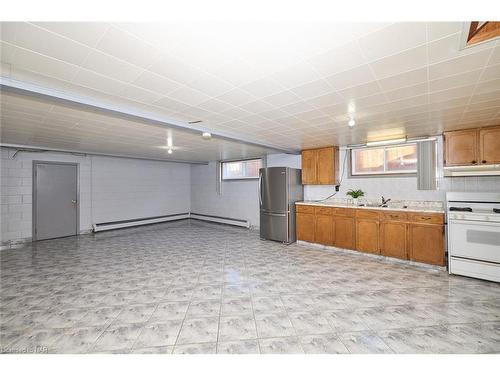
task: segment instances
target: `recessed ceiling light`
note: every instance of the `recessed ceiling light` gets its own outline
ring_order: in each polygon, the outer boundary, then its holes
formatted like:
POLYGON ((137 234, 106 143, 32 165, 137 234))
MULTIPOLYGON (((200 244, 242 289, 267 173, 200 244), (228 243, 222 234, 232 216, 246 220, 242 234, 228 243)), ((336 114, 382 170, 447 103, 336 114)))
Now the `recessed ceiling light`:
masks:
POLYGON ((211 133, 207 132, 203 132, 202 134, 202 138, 206 140, 211 139, 212 136, 211 133))
POLYGON ((348 123, 349 127, 352 127, 356 125, 354 124, 356 124, 354 119, 351 118, 348 123))
POLYGON ((168 154, 172 154, 173 152, 173 151, 170 147, 167 151, 168 154))

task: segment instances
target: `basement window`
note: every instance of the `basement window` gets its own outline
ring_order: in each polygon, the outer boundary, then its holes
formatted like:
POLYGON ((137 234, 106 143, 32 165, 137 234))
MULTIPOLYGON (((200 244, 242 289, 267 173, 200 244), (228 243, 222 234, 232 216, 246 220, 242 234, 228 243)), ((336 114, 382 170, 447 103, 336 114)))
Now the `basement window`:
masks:
POLYGON ((251 179, 255 179, 259 178, 259 170, 262 166, 262 159, 253 159, 249 160, 241 160, 235 161, 221 162, 222 180, 232 180, 251 179))
POLYGON ((391 176, 405 174, 416 174, 417 170, 417 149, 416 144, 406 144, 402 145, 383 146, 353 149, 351 150, 350 159, 351 163, 350 168, 351 176, 373 176, 382 175, 391 176))

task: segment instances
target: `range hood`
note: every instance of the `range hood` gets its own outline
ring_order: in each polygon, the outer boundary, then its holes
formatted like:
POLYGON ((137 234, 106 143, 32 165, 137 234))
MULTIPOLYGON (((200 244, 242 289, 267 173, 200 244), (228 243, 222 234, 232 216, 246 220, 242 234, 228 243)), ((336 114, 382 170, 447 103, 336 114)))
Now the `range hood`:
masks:
POLYGON ((488 165, 464 166, 444 167, 444 176, 448 177, 461 176, 495 176, 500 175, 500 164, 492 164, 488 165))

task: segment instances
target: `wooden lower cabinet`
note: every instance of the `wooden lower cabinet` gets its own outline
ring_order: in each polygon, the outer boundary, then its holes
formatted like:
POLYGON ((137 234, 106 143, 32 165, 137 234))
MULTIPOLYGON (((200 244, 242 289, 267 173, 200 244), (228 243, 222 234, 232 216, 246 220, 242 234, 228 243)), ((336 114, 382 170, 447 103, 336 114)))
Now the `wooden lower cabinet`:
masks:
POLYGON ((392 222, 382 222, 380 225, 380 251, 381 255, 403 259, 408 259, 407 244, 408 235, 407 237, 408 225, 403 222, 392 222))
POLYGON ((394 211, 382 211, 345 208, 317 207, 306 205, 298 205, 296 217, 297 225, 296 231, 298 240, 349 249, 354 249, 365 252, 441 266, 445 264, 444 249, 444 214, 394 211))
POLYGON ((409 231, 409 254, 410 260, 437 265, 444 265, 445 260, 444 255, 444 225, 435 225, 417 224, 411 223, 409 231))
POLYGON ((371 253, 379 254, 379 222, 375 220, 365 219, 356 219, 356 249, 360 251, 371 253))
POLYGON ((300 240, 310 242, 315 242, 315 215, 312 213, 306 213, 298 212, 296 215, 296 232, 297 240, 300 240))
POLYGON ((355 249, 355 219, 351 217, 334 217, 334 245, 337 247, 349 249, 355 249))
POLYGON ((334 223, 333 225, 334 220, 332 215, 316 215, 315 230, 315 242, 320 244, 332 246, 333 244, 333 229, 334 223))

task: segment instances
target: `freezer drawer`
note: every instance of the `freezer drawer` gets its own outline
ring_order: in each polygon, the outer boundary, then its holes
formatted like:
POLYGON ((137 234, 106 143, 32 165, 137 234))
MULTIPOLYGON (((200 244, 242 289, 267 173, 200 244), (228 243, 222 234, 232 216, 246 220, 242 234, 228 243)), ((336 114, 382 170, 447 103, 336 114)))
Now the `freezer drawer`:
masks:
POLYGON ((273 240, 286 243, 292 242, 289 235, 289 213, 267 213, 260 211, 260 237, 263 239, 273 240))

